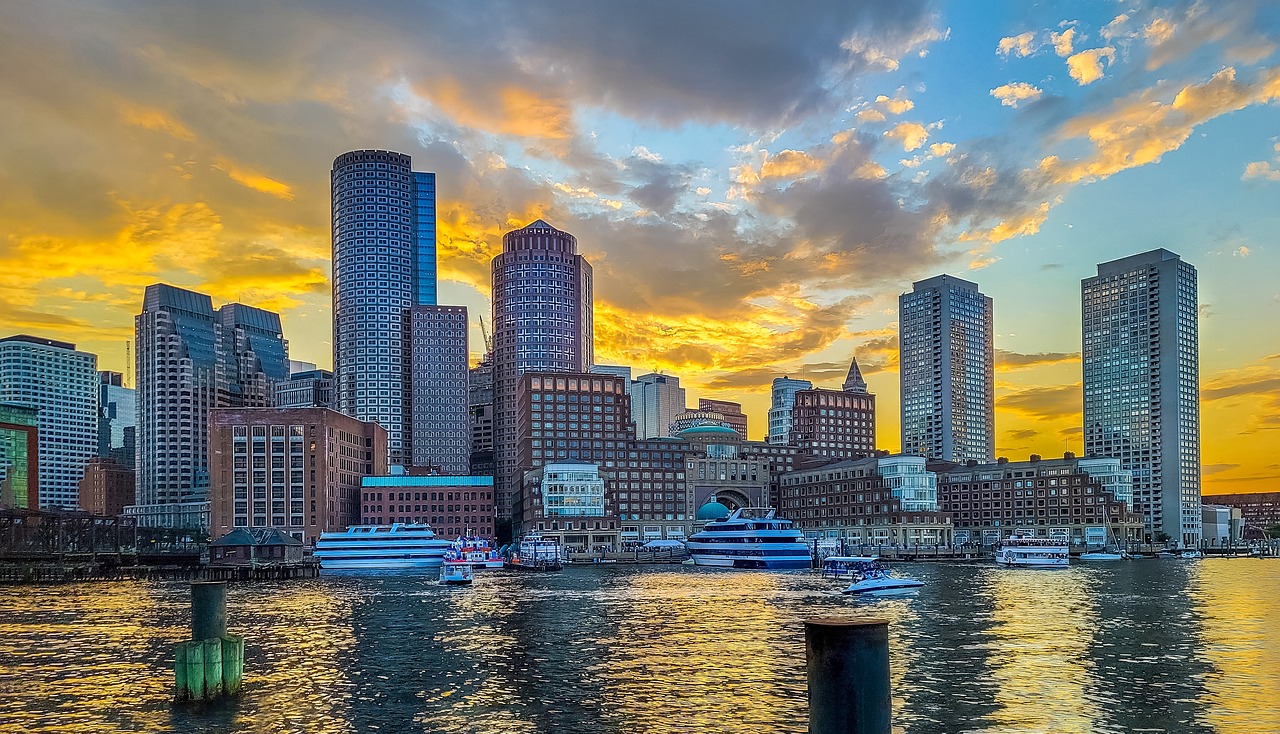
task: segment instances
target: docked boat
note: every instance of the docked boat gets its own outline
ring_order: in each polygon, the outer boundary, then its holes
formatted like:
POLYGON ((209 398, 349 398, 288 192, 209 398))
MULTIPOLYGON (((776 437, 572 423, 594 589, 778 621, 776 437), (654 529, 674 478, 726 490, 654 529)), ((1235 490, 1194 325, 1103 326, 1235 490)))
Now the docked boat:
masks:
POLYGON ((725 519, 710 522, 685 542, 695 565, 755 569, 798 569, 811 567, 810 552, 800 531, 796 530, 790 520, 779 518, 772 508, 740 508, 725 519))
POLYGON ((454 541, 452 549, 446 556, 446 561, 460 561, 468 563, 473 570, 494 569, 501 569, 504 565, 504 561, 501 555, 494 549, 490 545, 487 539, 475 537, 470 538, 462 537, 454 541))
POLYGON ((471 564, 466 561, 452 560, 447 560, 442 564, 438 583, 442 585, 470 585, 474 579, 474 572, 471 564))
POLYGON ((1131 557, 1126 552, 1113 552, 1105 551, 1088 552, 1078 555, 1079 560, 1084 561, 1115 561, 1126 560, 1131 557))
POLYGON ((1181 552, 1178 557, 1182 559, 1200 559, 1204 558, 1203 552, 1196 550, 1187 550, 1181 552))
POLYGON ((512 555, 511 559, 504 564, 506 568, 525 571, 560 571, 563 567, 563 559, 561 547, 555 540, 545 539, 535 534, 528 534, 522 538, 518 551, 512 555))
POLYGON ((1069 547, 1066 539, 1043 537, 1027 537, 1016 535, 1002 540, 996 549, 995 560, 997 564, 1013 567, 1042 568, 1060 568, 1069 566, 1069 547))
POLYGON ((879 560, 879 556, 829 556, 824 558, 821 574, 823 578, 844 579, 851 579, 860 576, 867 564, 876 564, 879 560))
POLYGON ((877 561, 872 560, 862 564, 849 564, 853 572, 852 582, 842 593, 859 596, 888 596, 915 593, 924 583, 914 579, 893 576, 889 569, 877 561))
POLYGON ((378 570, 415 570, 440 568, 452 545, 450 541, 439 539, 427 524, 396 523, 391 525, 350 526, 343 532, 323 532, 317 541, 314 555, 323 571, 378 570))

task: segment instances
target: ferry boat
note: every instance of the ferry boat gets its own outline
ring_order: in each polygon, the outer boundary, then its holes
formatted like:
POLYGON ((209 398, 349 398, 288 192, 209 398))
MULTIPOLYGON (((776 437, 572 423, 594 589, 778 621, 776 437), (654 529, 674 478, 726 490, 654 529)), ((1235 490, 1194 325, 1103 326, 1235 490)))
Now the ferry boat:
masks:
POLYGON ((452 548, 446 556, 447 561, 462 561, 468 563, 473 570, 492 569, 501 569, 504 565, 504 561, 500 554, 490 546, 487 539, 475 537, 461 537, 453 542, 452 548))
POLYGON ((800 531, 796 530, 790 520, 777 517, 774 508, 740 508, 725 519, 710 522, 685 542, 695 565, 757 569, 798 569, 811 567, 810 552, 800 531))
POLYGON ((1014 567, 1043 568, 1054 568, 1067 567, 1069 563, 1069 547, 1066 539, 1043 537, 1028 537, 1015 535, 1003 540, 996 548, 995 559, 997 564, 1014 567))
POLYGON ((474 579, 474 572, 470 563, 458 560, 447 560, 442 564, 438 583, 442 585, 470 585, 474 579))
POLYGON ((543 539, 540 535, 532 534, 526 534, 522 539, 518 550, 505 565, 506 568, 528 571, 559 571, 563 569, 561 547, 555 540, 543 539))
POLYGON ((314 556, 320 561, 321 571, 429 569, 439 568, 453 544, 437 537, 427 524, 396 523, 391 525, 374 525, 350 526, 343 532, 323 532, 317 541, 314 556))
POLYGON ((876 560, 852 565, 852 582, 842 593, 858 596, 885 596, 915 593, 924 583, 914 579, 897 577, 886 567, 876 560))

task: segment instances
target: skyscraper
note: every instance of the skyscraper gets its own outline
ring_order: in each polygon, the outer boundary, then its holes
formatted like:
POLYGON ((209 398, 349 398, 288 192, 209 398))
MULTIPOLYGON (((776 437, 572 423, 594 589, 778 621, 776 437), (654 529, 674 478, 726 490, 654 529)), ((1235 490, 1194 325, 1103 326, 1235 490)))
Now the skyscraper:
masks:
POLYGON ((730 401, 704 398, 700 398, 697 407, 698 411, 709 411, 721 414, 729 427, 738 432, 745 440, 749 439, 748 432, 748 417, 743 413, 741 403, 730 401))
POLYGON ((914 283, 914 291, 900 295, 899 329, 901 384, 901 433, 902 453, 958 462, 973 460, 984 462, 994 459, 994 379, 993 312, 992 299, 980 293, 976 284, 952 276, 942 275, 914 283))
POLYGON ((390 464, 404 466, 412 460, 411 429, 409 310, 414 306, 436 304, 435 199, 435 174, 412 171, 410 156, 385 150, 358 150, 337 156, 331 173, 333 269, 334 373, 338 410, 362 421, 376 421, 388 431, 390 464))
POLYGON ((813 455, 846 459, 872 456, 875 451, 875 396, 868 393, 855 359, 851 363, 848 375, 840 391, 820 388, 796 391, 791 411, 791 423, 789 443, 813 455))
POLYGON ((272 407, 277 385, 288 379, 287 347, 277 314, 241 304, 228 304, 215 312, 210 296, 163 284, 154 284, 146 288, 142 312, 136 317, 137 431, 137 504, 126 511, 145 525, 193 527, 207 519, 210 481, 208 430, 210 409, 229 407, 272 407))
POLYGON ((1186 545, 1197 546, 1201 535, 1201 518, 1197 271, 1168 250, 1160 249, 1097 265, 1097 275, 1082 280, 1083 338, 1084 439, 1086 456, 1120 458, 1122 468, 1132 472, 1134 508, 1143 514, 1151 533, 1163 532, 1186 545))
POLYGON ((468 393, 468 369, 467 308, 460 306, 416 306, 411 309, 411 419, 412 465, 445 474, 466 475, 470 472, 470 429, 468 393))
POLYGON ((520 373, 528 371, 586 372, 593 361, 593 327, 592 268, 578 252, 576 238, 539 220, 504 235, 503 250, 492 262, 493 289, 494 366, 496 505, 500 519, 511 515, 510 496, 520 486, 517 416, 520 373))
POLYGON ((136 448, 136 390, 123 386, 123 376, 120 372, 108 371, 99 371, 99 442, 98 457, 113 458, 120 465, 130 468, 134 467, 136 448))
POLYGON ((679 414, 686 410, 686 390, 680 386, 678 377, 651 373, 639 377, 630 383, 631 410, 636 429, 636 438, 642 439, 668 436, 671 425, 679 414))
POLYGON ((796 393, 801 390, 813 389, 813 383, 807 380, 794 379, 785 376, 773 380, 772 387, 771 404, 768 413, 768 443, 776 445, 784 445, 789 443, 792 420, 791 413, 796 393))
POLYGON ((78 508, 79 485, 87 461, 97 455, 98 443, 97 405, 99 381, 96 368, 97 355, 76 350, 75 344, 22 335, 0 339, 0 403, 23 405, 38 409, 38 503, 41 508, 78 508))

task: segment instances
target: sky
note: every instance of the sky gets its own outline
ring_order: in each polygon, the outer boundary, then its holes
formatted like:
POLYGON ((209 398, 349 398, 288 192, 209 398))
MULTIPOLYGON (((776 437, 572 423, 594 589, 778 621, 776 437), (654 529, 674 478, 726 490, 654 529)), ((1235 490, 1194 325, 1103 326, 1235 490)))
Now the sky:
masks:
MULTIPOLYGON (((99 355, 99 367, 123 371, 144 287, 160 280, 281 312, 292 358, 331 366, 329 173, 334 157, 350 149, 379 148, 410 154, 416 169, 437 172, 440 301, 489 314, 490 265, 505 232, 540 218, 574 234, 595 272, 596 361, 680 376, 690 395, 743 401, 755 439, 765 434, 769 383, 783 374, 838 388, 854 355, 878 401, 878 444, 898 451, 897 297, 915 281, 943 272, 974 281, 995 302, 997 454, 1015 459, 1081 450, 1080 283, 1098 263, 1163 246, 1199 269, 1204 492, 1275 491, 1280 483, 1280 51, 1280 2, 646 2, 185 2, 17 0, 0 5, 0 331, 69 340, 99 355)), ((471 336, 473 358, 483 350, 477 321, 471 336)))

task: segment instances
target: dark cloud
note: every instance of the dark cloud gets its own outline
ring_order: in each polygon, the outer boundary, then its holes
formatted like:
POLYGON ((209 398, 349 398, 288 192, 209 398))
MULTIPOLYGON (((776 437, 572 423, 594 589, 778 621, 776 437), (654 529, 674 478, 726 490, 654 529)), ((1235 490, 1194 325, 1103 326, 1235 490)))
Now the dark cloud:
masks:
POLYGON ((1032 429, 1018 429, 1005 432, 1012 439, 1020 441, 1028 440, 1039 435, 1039 431, 1032 429))
POLYGON ((999 349, 995 349, 995 368, 1007 371, 1044 365, 1077 362, 1081 359, 1079 353, 1039 353, 1025 354, 999 349))
POLYGON ((1078 383, 1073 385, 1028 388, 997 397, 996 406, 1000 409, 1014 411, 1038 420, 1054 420, 1079 416, 1082 412, 1082 386, 1078 383))

